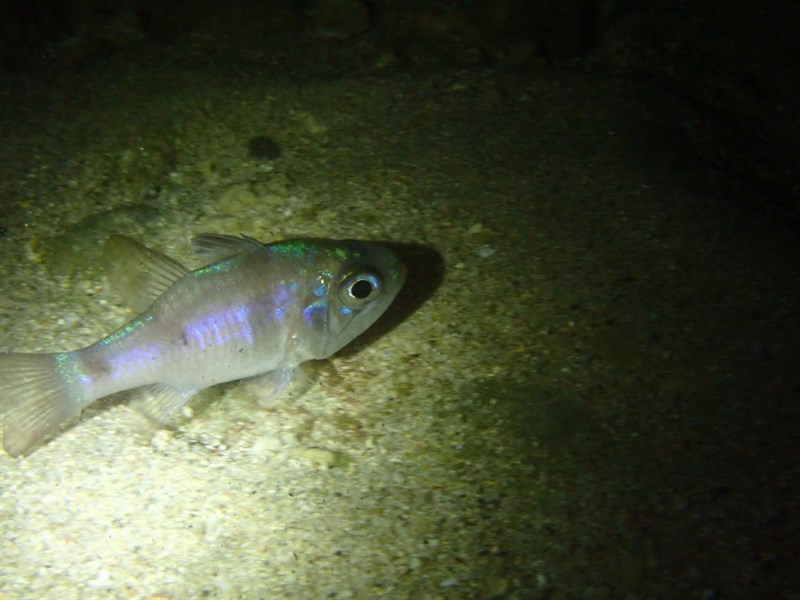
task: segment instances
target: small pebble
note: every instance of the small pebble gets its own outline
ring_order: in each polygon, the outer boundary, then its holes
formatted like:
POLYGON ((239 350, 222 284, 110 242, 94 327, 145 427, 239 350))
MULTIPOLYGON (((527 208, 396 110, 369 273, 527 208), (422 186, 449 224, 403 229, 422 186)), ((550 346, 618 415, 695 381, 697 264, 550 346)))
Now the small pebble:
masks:
POLYGON ((455 577, 451 577, 440 582, 439 587, 443 589, 447 589, 455 587, 458 585, 458 581, 455 577))
POLYGON ((287 451, 287 455, 291 458, 298 458, 323 468, 331 468, 344 465, 346 461, 345 456, 340 453, 320 448, 306 447, 291 448, 287 451))

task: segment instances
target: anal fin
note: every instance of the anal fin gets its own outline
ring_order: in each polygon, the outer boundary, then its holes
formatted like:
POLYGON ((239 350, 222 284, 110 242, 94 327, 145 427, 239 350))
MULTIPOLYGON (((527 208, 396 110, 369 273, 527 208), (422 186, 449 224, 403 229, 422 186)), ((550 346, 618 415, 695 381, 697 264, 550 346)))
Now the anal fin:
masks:
POLYGON ((145 416, 159 426, 168 423, 173 417, 199 390, 178 388, 162 384, 156 384, 147 388, 143 399, 135 403, 135 408, 145 416))

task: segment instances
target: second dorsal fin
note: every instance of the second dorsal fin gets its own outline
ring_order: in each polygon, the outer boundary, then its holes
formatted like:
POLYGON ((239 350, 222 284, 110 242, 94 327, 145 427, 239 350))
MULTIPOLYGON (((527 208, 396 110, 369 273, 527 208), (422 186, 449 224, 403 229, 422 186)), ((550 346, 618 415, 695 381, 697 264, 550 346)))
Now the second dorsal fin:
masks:
POLYGON ((147 247, 124 235, 114 234, 106 240, 103 255, 106 275, 112 290, 121 296, 130 307, 139 312, 144 311, 162 294, 179 279, 190 272, 185 266, 163 253, 147 247))

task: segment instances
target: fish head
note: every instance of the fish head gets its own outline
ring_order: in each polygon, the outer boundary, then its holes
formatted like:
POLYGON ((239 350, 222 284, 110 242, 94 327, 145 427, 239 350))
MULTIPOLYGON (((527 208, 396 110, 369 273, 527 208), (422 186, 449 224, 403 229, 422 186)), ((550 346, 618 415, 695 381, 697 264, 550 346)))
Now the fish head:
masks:
POLYGON ((316 247, 314 268, 308 270, 310 278, 304 287, 306 291, 300 320, 302 331, 297 337, 297 353, 302 360, 327 358, 359 336, 377 320, 391 304, 403 286, 406 276, 406 268, 392 250, 379 244, 350 240, 314 240, 311 245, 316 247))

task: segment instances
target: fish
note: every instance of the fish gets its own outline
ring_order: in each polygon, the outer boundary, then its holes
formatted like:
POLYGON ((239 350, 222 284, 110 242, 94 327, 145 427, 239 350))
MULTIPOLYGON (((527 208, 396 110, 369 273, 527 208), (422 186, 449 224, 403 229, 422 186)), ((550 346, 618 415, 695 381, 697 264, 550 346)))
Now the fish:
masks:
POLYGON ((139 409, 158 424, 165 423, 199 391, 221 383, 262 375, 272 381, 275 394, 284 388, 304 362, 328 358, 367 330, 391 305, 405 282, 407 270, 395 252, 385 245, 366 241, 302 238, 262 243, 250 237, 205 233, 191 239, 193 249, 206 265, 193 271, 167 255, 120 234, 110 235, 103 248, 109 282, 139 314, 116 330, 91 345, 72 351, 44 353, 0 353, 0 413, 3 425, 3 447, 10 457, 22 456, 49 439, 93 402, 117 392, 147 386, 139 409))

